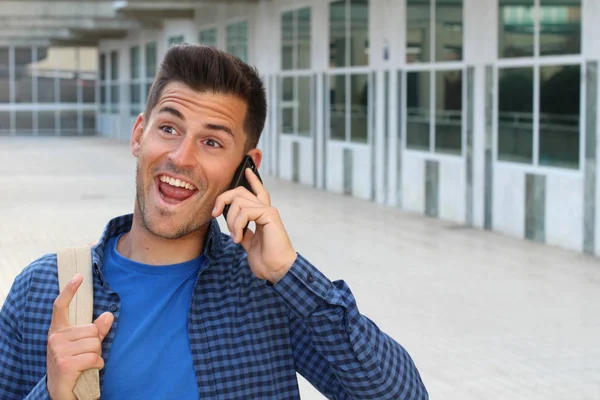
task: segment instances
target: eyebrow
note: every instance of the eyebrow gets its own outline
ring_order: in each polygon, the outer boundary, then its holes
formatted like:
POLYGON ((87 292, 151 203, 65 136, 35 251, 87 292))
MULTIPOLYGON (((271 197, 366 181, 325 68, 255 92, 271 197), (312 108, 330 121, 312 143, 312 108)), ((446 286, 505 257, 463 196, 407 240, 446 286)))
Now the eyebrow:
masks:
MULTIPOLYGON (((181 120, 185 122, 185 118, 183 114, 175 108, 167 106, 159 108, 158 114, 164 113, 168 113, 181 120)), ((210 123, 206 123, 204 126, 206 129, 216 131, 223 131, 227 133, 232 136, 235 136, 233 132, 229 127, 222 125, 210 123)))

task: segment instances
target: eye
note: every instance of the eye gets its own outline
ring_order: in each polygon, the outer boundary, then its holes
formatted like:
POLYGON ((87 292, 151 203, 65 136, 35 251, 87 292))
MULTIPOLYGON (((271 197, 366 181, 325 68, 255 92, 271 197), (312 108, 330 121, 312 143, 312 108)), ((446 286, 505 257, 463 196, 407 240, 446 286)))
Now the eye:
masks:
POLYGON ((173 127, 169 125, 161 125, 159 128, 161 131, 170 135, 176 135, 177 133, 176 129, 173 127))
POLYGON ((210 147, 219 148, 223 147, 216 141, 212 139, 208 139, 203 142, 210 147))

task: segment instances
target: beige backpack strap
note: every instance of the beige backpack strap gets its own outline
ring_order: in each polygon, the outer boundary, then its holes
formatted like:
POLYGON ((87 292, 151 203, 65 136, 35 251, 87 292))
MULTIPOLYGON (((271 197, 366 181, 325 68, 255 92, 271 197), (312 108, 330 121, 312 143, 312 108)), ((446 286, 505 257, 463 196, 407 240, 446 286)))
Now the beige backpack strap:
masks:
MULTIPOLYGON (((57 254, 59 286, 61 290, 78 272, 83 278, 82 283, 69 307, 69 322, 74 326, 84 325, 92 323, 93 315, 93 279, 91 253, 91 248, 87 246, 74 248, 67 248, 60 250, 57 254)), ((100 398, 99 369, 91 369, 83 372, 79 378, 73 391, 78 400, 96 400, 100 398)))

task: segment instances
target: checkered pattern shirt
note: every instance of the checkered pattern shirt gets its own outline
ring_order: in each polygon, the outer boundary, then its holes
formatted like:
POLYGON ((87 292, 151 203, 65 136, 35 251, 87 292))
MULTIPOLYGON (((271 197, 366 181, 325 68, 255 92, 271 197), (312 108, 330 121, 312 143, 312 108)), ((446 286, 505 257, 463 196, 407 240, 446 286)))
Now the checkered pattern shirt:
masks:
MULTIPOLYGON (((203 251, 209 264, 198 276, 189 310, 189 336, 198 390, 200 399, 299 399, 296 371, 301 374, 329 399, 427 399, 428 395, 416 368, 407 352, 366 317, 360 314, 351 291, 343 281, 332 282, 300 255, 287 275, 274 285, 255 278, 248 266, 245 250, 220 231, 217 221, 212 221, 203 251)), ((49 399, 46 383, 46 349, 53 302, 59 292, 55 253, 43 257, 32 263, 16 278, 0 314, 0 399, 49 399)), ((112 329, 102 344, 103 358, 109 359, 114 336, 119 332, 120 297, 108 285, 102 274, 103 250, 108 239, 129 230, 132 222, 132 214, 111 220, 98 243, 92 249, 94 280, 94 319, 107 310, 116 316, 112 329)))

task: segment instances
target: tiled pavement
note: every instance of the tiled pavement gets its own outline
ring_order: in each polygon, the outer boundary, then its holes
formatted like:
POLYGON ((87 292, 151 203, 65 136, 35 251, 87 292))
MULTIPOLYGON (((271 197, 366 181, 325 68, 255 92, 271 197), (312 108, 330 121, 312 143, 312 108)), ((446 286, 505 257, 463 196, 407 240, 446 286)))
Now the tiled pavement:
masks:
MULTIPOLYGON (((455 229, 450 224, 272 179, 265 179, 275 204, 280 210, 296 248, 306 256, 332 279, 346 279, 355 294, 361 311, 406 347, 414 358, 433 399, 488 400, 499 399, 582 400, 600 399, 600 259, 471 229, 455 229)), ((125 143, 98 138, 1 138, 0 146, 0 302, 4 299, 16 274, 35 258, 64 246, 83 244, 93 241, 100 233, 108 219, 132 210, 134 191, 134 161, 125 143)), ((323 398, 302 381, 303 399, 323 398)))

